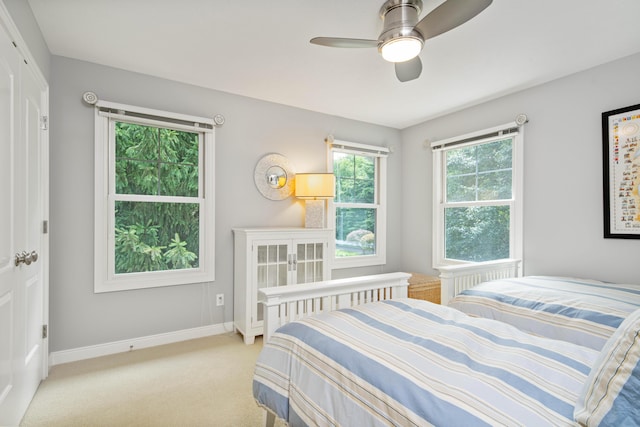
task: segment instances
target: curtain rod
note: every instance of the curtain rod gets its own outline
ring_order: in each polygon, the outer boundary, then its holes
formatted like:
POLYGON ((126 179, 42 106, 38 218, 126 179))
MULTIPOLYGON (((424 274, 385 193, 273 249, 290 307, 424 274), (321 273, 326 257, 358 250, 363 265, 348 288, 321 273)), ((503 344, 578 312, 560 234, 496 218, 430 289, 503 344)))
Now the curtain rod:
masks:
POLYGON ((503 137, 508 137, 518 134, 520 127, 529 121, 525 114, 519 114, 514 121, 490 128, 462 135, 433 142, 428 145, 434 150, 441 150, 449 147, 475 144, 493 139, 503 137))
POLYGON ((392 150, 388 147, 357 143, 348 141, 336 140, 334 139, 333 135, 330 135, 325 138, 325 143, 333 147, 341 149, 348 150, 364 154, 375 154, 381 156, 387 156, 392 150))
POLYGON ((194 116, 134 106, 99 100, 95 93, 88 91, 83 94, 82 98, 84 102, 97 108, 101 113, 118 118, 133 117, 147 120, 169 122, 180 125, 189 126, 210 130, 225 123, 225 118, 220 113, 211 118, 194 116))

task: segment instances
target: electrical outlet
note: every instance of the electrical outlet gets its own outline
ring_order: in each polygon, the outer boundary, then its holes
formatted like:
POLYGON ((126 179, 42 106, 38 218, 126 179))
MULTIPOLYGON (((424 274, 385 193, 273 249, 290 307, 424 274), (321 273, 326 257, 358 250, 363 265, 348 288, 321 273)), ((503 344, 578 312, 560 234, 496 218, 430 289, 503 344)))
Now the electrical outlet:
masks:
POLYGON ((224 306, 224 294, 217 294, 216 297, 216 305, 219 306, 224 306))

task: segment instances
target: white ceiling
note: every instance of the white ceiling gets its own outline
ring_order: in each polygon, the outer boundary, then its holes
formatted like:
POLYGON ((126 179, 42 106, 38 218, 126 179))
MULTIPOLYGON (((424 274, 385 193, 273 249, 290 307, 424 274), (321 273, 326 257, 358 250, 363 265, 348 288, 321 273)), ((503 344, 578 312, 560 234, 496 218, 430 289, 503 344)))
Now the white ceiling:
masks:
MULTIPOLYGON (((339 49, 310 45, 309 39, 316 36, 346 37, 376 39, 382 27, 378 12, 384 0, 83 0, 28 0, 52 54, 73 58, 324 113, 401 129, 428 119, 629 55, 640 51, 640 0, 496 0, 482 13, 458 28, 427 41, 421 54, 424 69, 419 79, 404 83, 397 82, 392 64, 385 62, 374 49, 339 49)), ((425 0, 423 16, 443 1, 425 0)))

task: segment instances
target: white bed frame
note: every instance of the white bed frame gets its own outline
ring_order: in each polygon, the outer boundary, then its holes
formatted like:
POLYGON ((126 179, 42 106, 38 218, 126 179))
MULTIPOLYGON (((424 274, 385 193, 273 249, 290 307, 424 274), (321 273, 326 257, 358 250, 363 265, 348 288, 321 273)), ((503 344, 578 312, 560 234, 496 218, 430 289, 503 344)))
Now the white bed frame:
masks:
MULTIPOLYGON (((259 302, 264 305, 264 342, 266 342, 277 328, 289 322, 320 313, 386 299, 407 297, 409 273, 398 272, 293 285, 259 289, 259 302)), ((441 304, 446 305, 455 295, 480 283, 491 280, 520 276, 520 260, 514 259, 502 260, 438 267, 441 281, 441 304)))
POLYGON ((441 285, 441 304, 446 305, 455 295, 480 283, 492 280, 514 277, 519 277, 522 275, 520 267, 521 260, 515 259, 508 259, 504 260, 480 262, 438 267, 440 273, 441 285))
MULTIPOLYGON (((264 328, 263 343, 267 342, 277 328, 289 322, 313 315, 338 309, 351 307, 370 302, 407 297, 409 273, 390 273, 285 286, 260 289, 258 292, 260 301, 264 308, 264 328)), ((518 276, 520 260, 511 259, 505 260, 440 267, 441 289, 441 304, 445 305, 454 296, 462 291, 484 281, 518 276)), ((275 416, 269 410, 265 410, 264 426, 269 427, 274 426, 275 416)))
POLYGON ((263 342, 267 342, 277 328, 289 322, 320 313, 355 306, 366 303, 395 298, 403 298, 407 297, 408 280, 411 275, 407 273, 398 272, 390 273, 293 285, 260 289, 258 293, 260 302, 264 305, 264 329, 263 342))

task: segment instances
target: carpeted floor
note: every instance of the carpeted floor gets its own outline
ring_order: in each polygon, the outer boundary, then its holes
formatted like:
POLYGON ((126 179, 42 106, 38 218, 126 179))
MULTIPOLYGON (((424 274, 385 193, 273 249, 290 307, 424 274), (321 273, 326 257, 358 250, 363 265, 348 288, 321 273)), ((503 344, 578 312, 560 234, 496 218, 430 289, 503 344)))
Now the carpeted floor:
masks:
MULTIPOLYGON (((251 427, 262 425, 264 411, 258 407, 253 399, 251 390, 253 367, 263 343, 258 338, 255 345, 245 346, 240 335, 226 334, 216 336, 54 366, 50 371, 49 377, 41 384, 21 424, 26 427, 39 426, 55 427, 90 426, 217 426, 251 427)), ((277 420, 276 427, 285 425, 277 420)))

